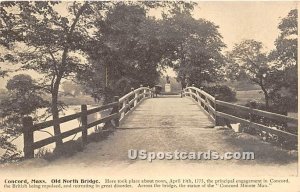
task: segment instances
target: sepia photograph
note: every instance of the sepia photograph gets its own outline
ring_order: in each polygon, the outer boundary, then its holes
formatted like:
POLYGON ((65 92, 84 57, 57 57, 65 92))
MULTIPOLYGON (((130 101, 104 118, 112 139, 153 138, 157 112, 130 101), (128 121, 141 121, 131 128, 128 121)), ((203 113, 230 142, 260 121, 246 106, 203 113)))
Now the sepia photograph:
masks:
POLYGON ((0 192, 12 192, 117 191, 282 191, 300 192, 298 169, 298 1, 93 1, 1 1, 0 6, 0 192))

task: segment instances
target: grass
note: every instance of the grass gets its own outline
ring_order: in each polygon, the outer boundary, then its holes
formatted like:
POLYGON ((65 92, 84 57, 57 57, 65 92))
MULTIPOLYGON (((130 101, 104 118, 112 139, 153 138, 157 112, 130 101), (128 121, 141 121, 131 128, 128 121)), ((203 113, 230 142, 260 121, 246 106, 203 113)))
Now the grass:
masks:
POLYGON ((253 100, 255 100, 259 102, 263 103, 265 102, 263 92, 262 94, 260 90, 250 90, 246 91, 237 91, 236 97, 237 99, 238 100, 234 103, 241 105, 245 105, 248 101, 253 100))
MULTIPOLYGON (((255 100, 261 103, 264 103, 265 101, 263 93, 259 90, 250 90, 246 91, 236 91, 236 95, 237 101, 233 102, 236 104, 240 105, 244 105, 249 102, 247 101, 254 100, 255 100)), ((289 117, 298 118, 298 113, 296 112, 288 112, 288 115, 289 117)))
POLYGON ((259 86, 254 84, 249 81, 245 80, 241 80, 243 81, 227 81, 223 83, 220 83, 231 87, 233 87, 235 90, 240 91, 257 90, 260 90, 260 87, 259 86))

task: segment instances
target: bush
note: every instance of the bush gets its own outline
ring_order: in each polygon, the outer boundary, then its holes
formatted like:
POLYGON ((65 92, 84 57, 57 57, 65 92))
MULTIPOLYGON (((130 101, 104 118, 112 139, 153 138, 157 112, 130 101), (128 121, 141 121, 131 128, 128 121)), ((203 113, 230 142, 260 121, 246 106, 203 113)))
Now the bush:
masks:
POLYGON ((266 111, 267 110, 265 106, 265 103, 260 102, 255 100, 250 100, 252 101, 248 101, 245 105, 247 107, 253 107, 253 108, 266 111))
POLYGON ((2 135, 0 135, 0 148, 5 151, 4 153, 0 155, 0 164, 6 163, 10 163, 17 162, 21 160, 22 160, 22 152, 17 150, 17 149, 16 145, 12 144, 10 141, 7 140, 12 139, 6 134, 2 135))
POLYGON ((289 95, 287 96, 273 95, 272 100, 272 104, 271 108, 272 112, 278 113, 280 114, 287 115, 288 110, 289 111, 292 111, 297 112, 298 110, 298 101, 296 96, 289 95))
POLYGON ((209 86, 203 87, 203 90, 213 96, 217 96, 218 99, 224 101, 231 102, 236 101, 236 91, 235 91, 228 86, 226 85, 217 85, 213 86, 209 86))

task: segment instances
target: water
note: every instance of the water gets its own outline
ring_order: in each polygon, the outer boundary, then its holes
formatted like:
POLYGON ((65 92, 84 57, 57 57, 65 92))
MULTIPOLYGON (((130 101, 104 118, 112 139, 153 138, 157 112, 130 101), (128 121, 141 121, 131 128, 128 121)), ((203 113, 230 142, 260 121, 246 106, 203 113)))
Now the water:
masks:
MULTIPOLYGON (((53 136, 54 134, 53 126, 46 128, 39 131, 35 131, 34 134, 34 142, 53 136)), ((60 126, 61 128, 61 132, 65 132, 69 130, 71 130, 80 126, 81 125, 79 119, 75 119, 61 124, 60 126)), ((110 110, 106 110, 101 112, 95 113, 88 116, 88 123, 94 122, 104 116, 108 115, 110 112, 110 110)), ((73 105, 73 106, 69 106, 65 111, 64 109, 64 114, 60 114, 60 118, 61 117, 73 114, 80 112, 81 105, 73 105)), ((13 144, 17 146, 17 149, 23 151, 24 145, 24 143, 23 134, 16 139, 12 141, 13 144)), ((82 136, 80 132, 76 134, 63 139, 63 143, 64 142, 71 140, 75 140, 82 136)), ((55 148, 55 143, 53 143, 43 147, 44 148, 51 151, 55 148)), ((38 115, 43 115, 41 114, 45 113, 45 109, 41 109, 37 111, 38 115)), ((95 132, 95 128, 91 128, 88 130, 88 134, 95 132)), ((5 151, 6 150, 0 150, 0 155, 2 155, 5 151)), ((94 106, 88 106, 88 110, 94 108, 94 106)), ((103 125, 103 124, 98 125, 98 127, 104 126, 103 125)), ((50 118, 46 120, 51 120, 51 118, 50 118)))

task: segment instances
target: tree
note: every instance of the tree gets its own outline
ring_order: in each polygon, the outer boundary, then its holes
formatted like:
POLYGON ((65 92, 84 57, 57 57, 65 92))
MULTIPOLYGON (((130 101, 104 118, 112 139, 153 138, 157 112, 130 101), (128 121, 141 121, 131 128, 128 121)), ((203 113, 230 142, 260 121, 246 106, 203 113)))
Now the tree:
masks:
MULTIPOLYGON (((20 30, 16 27, 16 23, 14 21, 15 18, 13 14, 8 12, 6 9, 10 9, 17 4, 15 3, 17 2, 7 1, 5 2, 0 2, 0 62, 10 61, 14 60, 11 54, 7 53, 6 54, 7 50, 11 49, 13 42, 14 42, 21 39, 20 30)), ((8 70, 3 70, 0 66, 0 77, 4 77, 7 76, 8 70)))
POLYGON ((233 73, 236 78, 241 74, 245 75, 255 84, 259 85, 264 95, 266 108, 269 109, 270 105, 269 100, 270 102, 270 92, 272 89, 272 82, 273 76, 271 72, 272 71, 268 63, 268 59, 267 54, 262 51, 263 47, 262 43, 254 40, 245 40, 240 43, 235 45, 232 51, 228 55, 228 69, 231 69, 231 76, 233 73))
POLYGON ((105 94, 105 98, 111 98, 112 95, 122 95, 130 90, 130 87, 137 87, 141 85, 147 86, 152 86, 157 83, 162 69, 168 65, 165 61, 170 55, 170 44, 165 38, 169 35, 161 35, 165 29, 161 20, 149 17, 148 12, 150 8, 162 7, 164 11, 161 13, 165 17, 167 14, 172 16, 178 12, 188 13, 196 3, 180 2, 117 2, 109 9, 104 20, 100 19, 95 24, 97 29, 95 37, 88 46, 92 50, 88 52, 93 66, 82 74, 78 75, 80 80, 89 87, 95 97, 105 94), (125 83, 125 89, 121 86, 125 83))
POLYGON ((218 31, 218 26, 214 25, 213 23, 203 19, 195 19, 187 12, 177 12, 171 17, 166 17, 162 22, 161 33, 162 39, 165 45, 165 55, 164 62, 173 67, 178 74, 178 78, 181 82, 184 88, 186 80, 191 84, 193 83, 200 87, 204 81, 211 82, 216 81, 220 75, 219 70, 223 64, 224 58, 221 52, 225 45, 222 41, 222 37, 218 31))
MULTIPOLYGON (((20 52, 18 60, 22 65, 22 69, 30 70, 34 70, 45 76, 44 90, 48 91, 51 95, 51 110, 54 122, 54 131, 55 135, 59 135, 61 133, 58 120, 59 116, 59 107, 58 94, 60 85, 63 78, 66 78, 71 76, 78 71, 84 68, 86 64, 83 60, 81 55, 84 55, 80 51, 89 37, 87 29, 91 27, 89 18, 85 16, 91 14, 95 10, 101 11, 105 6, 106 2, 96 2, 92 3, 86 2, 72 2, 72 4, 67 6, 66 2, 42 1, 36 1, 34 2, 18 2, 15 6, 14 16, 12 21, 22 32, 23 30, 22 37, 19 41, 23 43, 22 48, 26 47, 26 51, 20 52), (66 6, 69 15, 63 16, 57 7, 58 6, 62 7, 66 6)), ((56 144, 58 148, 62 143, 62 139, 58 139, 56 144)))
POLYGON ((281 106, 285 106, 290 105, 289 107, 296 108, 297 104, 298 86, 298 35, 297 37, 298 31, 298 13, 297 9, 293 9, 288 13, 287 17, 283 18, 278 27, 280 31, 280 35, 275 42, 276 49, 271 52, 269 57, 270 61, 274 63, 277 73, 277 77, 275 81, 277 92, 274 92, 273 95, 274 99, 276 99, 276 103, 282 103, 281 106), (288 100, 290 103, 284 103, 279 100, 288 100), (283 90, 285 93, 283 94, 278 91, 283 90))
POLYGON ((42 97, 42 93, 39 86, 36 83, 29 75, 21 74, 13 77, 8 81, 6 86, 8 90, 4 97, 0 102, 0 116, 2 120, 1 127, 0 143, 0 147, 6 150, 5 154, 0 158, 0 162, 3 161, 11 161, 20 157, 20 155, 15 145, 12 144, 9 140, 19 137, 22 132, 22 118, 29 115, 33 116, 35 120, 39 119, 41 115, 35 114, 37 109, 44 108, 49 106, 49 102, 44 100, 42 97))
POLYGON ((31 90, 35 90, 35 86, 33 82, 34 82, 30 75, 22 74, 18 74, 20 75, 16 75, 8 81, 6 87, 9 91, 14 92, 18 95, 17 96, 23 97, 27 94, 25 93, 30 93, 31 90))
POLYGON ((11 1, 4 1, 6 2, 1 2, 0 11, 0 27, 1 25, 0 32, 0 45, 4 47, 9 48, 11 47, 13 42, 23 39, 20 33, 22 30, 16 25, 15 21, 16 18, 14 14, 9 11, 18 3, 11 1))
POLYGON ((41 97, 42 94, 41 89, 32 78, 28 75, 23 74, 19 74, 11 78, 7 83, 6 87, 8 90, 8 97, 1 101, 2 111, 2 116, 7 118, 9 115, 12 121, 7 121, 18 125, 21 123, 21 119, 25 116, 32 114, 36 109, 46 107, 50 104, 41 97))
POLYGON ((137 87, 141 84, 147 86, 154 86, 160 74, 158 70, 158 66, 162 56, 161 44, 158 38, 158 22, 152 18, 148 17, 144 5, 140 3, 129 3, 119 2, 109 9, 104 20, 97 20, 95 24, 97 30, 94 38, 88 46, 88 51, 92 65, 92 67, 77 76, 89 86, 95 91, 94 95, 105 95, 108 100, 112 98, 111 95, 122 95, 129 91, 131 87, 137 87), (130 88, 123 89, 119 86, 126 81, 130 88))
POLYGON ((278 38, 277 38, 275 42, 276 50, 274 50, 272 54, 272 58, 277 60, 277 64, 286 67, 293 66, 297 66, 298 56, 297 47, 298 43, 298 13, 297 9, 294 9, 289 12, 287 17, 283 18, 279 25, 278 26, 279 31, 280 29, 280 34, 278 38))

